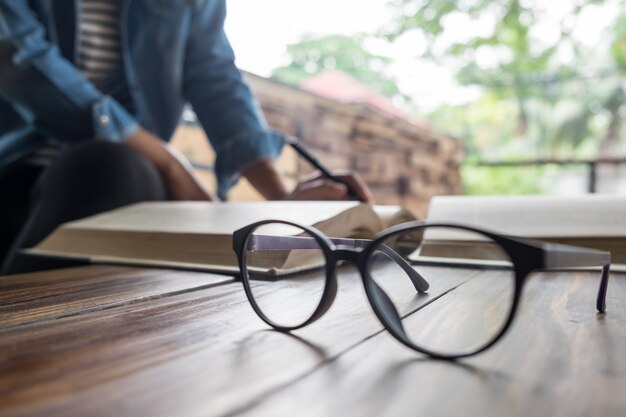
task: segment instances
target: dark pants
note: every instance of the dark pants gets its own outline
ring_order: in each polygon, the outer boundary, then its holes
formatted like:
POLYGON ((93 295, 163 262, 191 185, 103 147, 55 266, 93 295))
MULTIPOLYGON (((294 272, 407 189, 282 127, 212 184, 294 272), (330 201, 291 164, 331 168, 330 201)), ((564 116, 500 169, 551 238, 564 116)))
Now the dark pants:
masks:
POLYGON ((168 191, 159 173, 150 162, 127 146, 103 141, 92 141, 77 145, 64 152, 45 169, 25 164, 17 164, 0 175, 0 262, 3 258, 1 274, 17 273, 50 268, 63 265, 52 260, 34 259, 20 254, 20 249, 34 246, 42 240, 60 224, 137 202, 167 200, 168 191))

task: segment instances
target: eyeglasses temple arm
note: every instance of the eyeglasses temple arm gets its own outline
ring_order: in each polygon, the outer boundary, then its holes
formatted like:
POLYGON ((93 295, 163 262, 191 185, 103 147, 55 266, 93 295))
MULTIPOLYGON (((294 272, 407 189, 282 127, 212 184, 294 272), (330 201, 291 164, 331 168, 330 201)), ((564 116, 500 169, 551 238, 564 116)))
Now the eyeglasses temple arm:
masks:
POLYGON ((415 288, 418 292, 422 293, 426 292, 429 288, 429 283, 400 255, 390 247, 384 244, 382 244, 378 249, 383 253, 388 256, 402 268, 404 272, 408 275, 413 284, 415 288))
MULTIPOLYGON (((313 237, 293 236, 252 235, 248 243, 247 250, 282 250, 305 249, 319 249, 319 244, 313 237)), ((418 292, 422 293, 427 291, 429 287, 429 283, 400 255, 388 246, 384 244, 380 246, 379 250, 389 257, 401 267, 409 277, 413 285, 418 292)), ((364 239, 334 238, 328 238, 336 245, 341 245, 358 248, 364 247, 372 241, 364 239)))
POLYGON ((544 264, 545 269, 576 267, 602 266, 601 280, 599 285, 596 303, 597 310, 602 313, 606 312, 606 296, 608 284, 611 260, 611 256, 610 252, 591 249, 574 246, 558 244, 545 244, 543 248, 544 250, 544 264))

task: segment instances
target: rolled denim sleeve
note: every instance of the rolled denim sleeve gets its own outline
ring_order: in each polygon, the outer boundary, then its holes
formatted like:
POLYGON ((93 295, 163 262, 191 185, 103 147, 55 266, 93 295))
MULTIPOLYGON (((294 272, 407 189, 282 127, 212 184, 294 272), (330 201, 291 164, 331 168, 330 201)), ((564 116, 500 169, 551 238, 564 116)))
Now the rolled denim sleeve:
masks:
POLYGON ((184 95, 192 106, 209 138, 216 153, 215 171, 218 184, 218 193, 222 198, 231 186, 237 182, 242 171, 259 161, 276 158, 281 152, 283 144, 282 137, 268 129, 252 94, 235 65, 233 52, 223 29, 226 12, 225 2, 221 0, 213 0, 200 3, 192 18, 184 65, 184 95))
POLYGON ((132 116, 118 103, 113 99, 107 96, 104 96, 92 106, 92 115, 93 125, 95 126, 94 133, 95 138, 107 140, 115 142, 120 142, 126 139, 139 130, 140 126, 136 119, 132 116))
POLYGON ((218 194, 224 201, 227 191, 239 180, 241 171, 259 161, 264 160, 277 158, 280 154, 284 143, 283 137, 277 133, 266 131, 259 131, 257 132, 246 132, 238 136, 232 137, 219 142, 219 148, 216 148, 216 153, 220 157, 216 159, 215 168, 216 175, 218 182, 218 194))
POLYGON ((0 95, 30 114, 30 118, 36 125, 63 141, 74 141, 93 137, 116 142, 124 140, 140 127, 137 122, 121 105, 111 98, 103 95, 67 60, 63 57, 57 47, 46 39, 44 26, 30 8, 26 0, 0 0, 0 95))

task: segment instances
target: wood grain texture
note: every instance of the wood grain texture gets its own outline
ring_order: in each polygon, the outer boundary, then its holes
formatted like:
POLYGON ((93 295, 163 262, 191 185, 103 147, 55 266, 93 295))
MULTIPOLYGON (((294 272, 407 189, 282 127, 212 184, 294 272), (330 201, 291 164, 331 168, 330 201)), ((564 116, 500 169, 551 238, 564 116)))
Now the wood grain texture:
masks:
MULTIPOLYGON (((359 277, 352 270, 339 276, 340 290, 334 305, 323 319, 291 335, 272 331, 253 314, 239 282, 168 293, 102 309, 83 310, 80 314, 18 326, 0 328, 0 416, 107 416, 111 415, 192 416, 234 415, 253 416, 402 415, 621 416, 626 408, 626 361, 621 351, 626 344, 626 276, 614 274, 610 283, 607 316, 597 316, 593 305, 599 277, 586 273, 546 273, 532 277, 525 290, 521 312, 509 334, 493 349, 477 357, 456 362, 434 361, 403 347, 382 328, 368 306, 359 277)), ((439 304, 438 296, 453 288, 453 292, 472 289, 462 281, 450 280, 446 270, 430 270, 432 288, 428 296, 420 298, 408 293, 399 301, 413 309, 419 303, 439 304)), ((468 314, 453 305, 441 303, 445 315, 468 314)), ((290 285, 288 280, 276 282, 276 286, 290 285)), ((26 282, 34 276, 22 276, 26 282)), ((121 270, 111 269, 112 276, 121 270)))
POLYGON ((48 272, 0 277, 0 328, 33 323, 39 321, 56 319, 85 312, 108 308, 151 298, 164 296, 232 281, 231 277, 212 274, 165 270, 128 268, 105 266, 89 266, 85 267, 64 269, 48 272))
MULTIPOLYGON (((455 362, 433 360, 416 354, 400 345, 387 334, 381 333, 321 367, 317 371, 269 397, 241 415, 246 417, 295 415, 304 416, 355 415, 362 416, 399 416, 416 415, 439 416, 461 415, 466 416, 595 416, 618 417, 626 414, 626 357, 623 350, 626 345, 626 276, 614 274, 609 289, 607 315, 596 314, 593 302, 599 278, 593 273, 546 273, 532 277, 525 289, 522 308, 510 331, 501 342, 488 351, 476 357, 455 362)), ((459 314, 452 306, 446 314, 459 314)))
MULTIPOLYGON (((360 279, 354 271, 340 275, 340 291, 334 305, 324 318, 293 336, 272 331, 253 314, 240 283, 228 284, 59 319, 0 330, 0 415, 134 415, 171 416, 220 415, 233 412, 263 399, 270 393, 314 371, 321 365, 382 330, 365 299, 360 279)), ((430 294, 419 299, 425 302, 457 284, 443 279, 434 282, 430 294)), ((290 285, 288 281, 279 281, 275 285, 290 285)), ((414 302, 414 294, 406 300, 414 302)))

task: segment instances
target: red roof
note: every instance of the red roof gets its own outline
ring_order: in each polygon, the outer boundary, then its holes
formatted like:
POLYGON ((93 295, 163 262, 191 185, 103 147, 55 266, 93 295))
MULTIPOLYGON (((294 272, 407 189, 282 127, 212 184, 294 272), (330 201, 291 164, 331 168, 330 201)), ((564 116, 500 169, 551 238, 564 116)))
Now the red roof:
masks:
POLYGON ((346 103, 354 103, 363 104, 392 116, 404 119, 412 119, 408 114, 394 105, 390 99, 380 94, 371 91, 367 85, 360 82, 348 74, 337 70, 328 70, 310 77, 299 86, 305 90, 327 98, 346 103))

